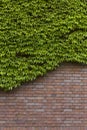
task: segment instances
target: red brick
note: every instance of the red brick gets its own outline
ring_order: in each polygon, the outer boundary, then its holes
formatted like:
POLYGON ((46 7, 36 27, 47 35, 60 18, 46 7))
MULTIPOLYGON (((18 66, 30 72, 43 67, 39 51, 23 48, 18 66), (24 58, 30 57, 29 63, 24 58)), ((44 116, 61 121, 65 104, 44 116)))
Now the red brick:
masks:
POLYGON ((35 81, 25 84, 10 92, 4 92, 0 90, 0 130, 87 130, 87 65, 84 65, 72 63, 63 63, 59 67, 52 71, 47 73, 45 76, 37 78, 35 81))

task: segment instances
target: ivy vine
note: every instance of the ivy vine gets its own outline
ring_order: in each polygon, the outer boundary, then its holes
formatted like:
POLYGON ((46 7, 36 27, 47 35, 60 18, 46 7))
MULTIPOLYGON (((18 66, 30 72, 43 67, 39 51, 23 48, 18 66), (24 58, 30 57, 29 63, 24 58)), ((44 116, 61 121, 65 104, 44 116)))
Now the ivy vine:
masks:
POLYGON ((87 64, 87 0, 32 0, 1 0, 0 3, 0 88, 4 89, 5 90, 11 90, 16 87, 21 85, 22 83, 36 79, 37 76, 43 75, 48 71, 53 69, 58 66, 61 62, 66 61, 71 61, 83 63, 87 64))

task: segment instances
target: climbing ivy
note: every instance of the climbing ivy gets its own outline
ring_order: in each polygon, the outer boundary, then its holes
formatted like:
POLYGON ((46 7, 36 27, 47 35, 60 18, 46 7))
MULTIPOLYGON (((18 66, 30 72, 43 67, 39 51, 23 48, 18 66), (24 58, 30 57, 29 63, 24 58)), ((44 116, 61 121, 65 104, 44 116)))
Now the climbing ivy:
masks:
POLYGON ((36 77, 44 74, 48 71, 53 69, 58 66, 61 62, 66 61, 70 61, 79 62, 87 64, 87 0, 0 0, 0 87, 4 89, 5 90, 11 90, 25 82, 36 79, 36 77))

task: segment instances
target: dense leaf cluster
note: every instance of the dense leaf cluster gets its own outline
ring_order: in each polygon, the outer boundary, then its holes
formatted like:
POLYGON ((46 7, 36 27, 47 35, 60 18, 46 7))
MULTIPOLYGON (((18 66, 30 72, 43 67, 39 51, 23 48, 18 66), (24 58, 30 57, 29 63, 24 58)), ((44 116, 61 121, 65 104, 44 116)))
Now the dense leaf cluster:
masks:
POLYGON ((0 0, 0 87, 4 89, 5 90, 10 90, 14 87, 18 86, 22 83, 31 80, 35 79, 37 76, 45 74, 48 70, 52 70, 62 62, 65 61, 73 61, 85 63, 87 64, 87 1, 85 0, 0 0))

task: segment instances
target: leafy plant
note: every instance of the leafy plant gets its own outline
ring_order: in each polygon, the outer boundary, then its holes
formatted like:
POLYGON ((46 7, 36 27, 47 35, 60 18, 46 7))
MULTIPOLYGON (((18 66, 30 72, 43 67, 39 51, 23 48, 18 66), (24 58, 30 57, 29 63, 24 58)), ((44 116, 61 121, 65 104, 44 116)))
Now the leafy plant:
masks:
POLYGON ((4 89, 5 90, 10 90, 15 87, 16 87, 27 81, 36 79, 37 76, 45 74, 48 70, 51 70, 58 66, 61 62, 66 61, 74 61, 83 63, 87 64, 87 1, 85 0, 31 0, 1 0, 0 3, 0 87, 4 89))

